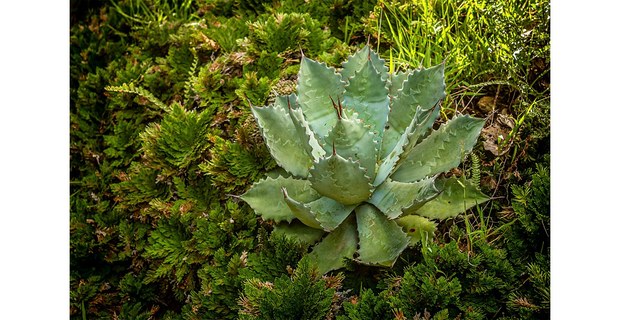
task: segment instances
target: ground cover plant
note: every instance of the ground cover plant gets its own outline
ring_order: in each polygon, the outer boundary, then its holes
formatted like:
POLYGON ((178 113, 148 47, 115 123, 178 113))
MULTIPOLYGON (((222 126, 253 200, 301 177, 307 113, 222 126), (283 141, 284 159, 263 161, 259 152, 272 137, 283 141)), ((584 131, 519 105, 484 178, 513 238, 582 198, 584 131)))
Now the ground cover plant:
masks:
MULTIPOLYGON (((122 0, 107 2, 73 1, 71 10, 71 217, 70 221, 71 315, 73 319, 446 319, 537 319, 549 317, 549 3, 545 1, 375 1, 196 1, 122 0), (439 65, 445 69, 446 97, 428 124, 428 132, 440 130, 460 114, 483 119, 480 139, 472 142, 472 153, 442 171, 441 179, 466 179, 491 198, 450 219, 434 221, 427 241, 419 241, 385 260, 390 267, 368 266, 346 259, 327 269, 313 258, 311 244, 290 238, 283 229, 237 196, 250 193, 253 186, 282 166, 254 116, 259 106, 274 105, 295 115, 295 97, 302 102, 304 65, 314 63, 348 77, 341 64, 360 49, 370 52, 370 47, 385 60, 385 74, 406 74, 404 70, 439 65)), ((327 103, 335 122, 349 117, 346 97, 327 103)), ((325 155, 332 155, 332 146, 325 144, 325 155)), ((387 88, 386 97, 398 95, 387 88)), ((394 80, 377 76, 379 82, 394 80)), ((336 153, 346 150, 335 145, 336 153)))

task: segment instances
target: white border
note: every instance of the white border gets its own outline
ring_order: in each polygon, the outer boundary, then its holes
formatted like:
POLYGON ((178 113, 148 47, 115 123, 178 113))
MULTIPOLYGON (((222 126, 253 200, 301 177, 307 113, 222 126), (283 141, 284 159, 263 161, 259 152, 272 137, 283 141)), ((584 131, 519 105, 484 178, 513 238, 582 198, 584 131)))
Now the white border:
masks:
POLYGON ((555 0, 551 2, 552 13, 551 48, 552 52, 551 95, 552 109, 551 134, 552 184, 551 277, 552 281, 551 296, 552 319, 610 319, 617 317, 620 261, 618 252, 620 211, 618 202, 619 197, 620 145, 620 97, 618 38, 620 30, 617 1, 577 1, 555 0))
POLYGON ((0 274, 0 319, 69 319, 69 1, 1 1, 0 6, 0 141, 0 274))

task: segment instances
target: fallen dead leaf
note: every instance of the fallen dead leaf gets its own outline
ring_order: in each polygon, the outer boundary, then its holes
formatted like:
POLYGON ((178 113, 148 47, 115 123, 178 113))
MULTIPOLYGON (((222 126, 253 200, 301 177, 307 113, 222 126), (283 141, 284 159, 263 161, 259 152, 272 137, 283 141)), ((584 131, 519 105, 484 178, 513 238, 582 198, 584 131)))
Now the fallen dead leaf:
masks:
POLYGON ((493 124, 483 129, 481 133, 481 136, 483 140, 483 146, 485 150, 489 151, 496 156, 501 156, 505 154, 509 151, 512 141, 504 141, 509 138, 510 133, 514 127, 515 123, 513 119, 508 116, 501 114, 499 114, 493 124))

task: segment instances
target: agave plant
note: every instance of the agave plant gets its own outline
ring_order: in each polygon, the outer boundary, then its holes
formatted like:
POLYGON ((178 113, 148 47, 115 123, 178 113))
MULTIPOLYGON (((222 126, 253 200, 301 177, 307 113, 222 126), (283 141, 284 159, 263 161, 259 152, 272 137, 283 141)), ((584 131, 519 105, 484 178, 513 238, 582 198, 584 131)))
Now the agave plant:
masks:
POLYGON ((278 96, 273 104, 263 107, 252 106, 252 111, 273 158, 283 170, 271 173, 241 196, 262 218, 276 222, 275 231, 314 245, 311 254, 323 273, 344 267, 347 259, 370 265, 391 266, 406 247, 432 235, 436 220, 452 217, 477 204, 489 200, 474 184, 462 178, 446 178, 444 173, 458 166, 475 145, 485 120, 464 116, 457 116, 441 125, 437 130, 431 129, 440 112, 440 101, 445 97, 444 64, 426 69, 389 73, 384 61, 373 51, 366 47, 349 57, 340 71, 302 56, 296 95, 278 96))

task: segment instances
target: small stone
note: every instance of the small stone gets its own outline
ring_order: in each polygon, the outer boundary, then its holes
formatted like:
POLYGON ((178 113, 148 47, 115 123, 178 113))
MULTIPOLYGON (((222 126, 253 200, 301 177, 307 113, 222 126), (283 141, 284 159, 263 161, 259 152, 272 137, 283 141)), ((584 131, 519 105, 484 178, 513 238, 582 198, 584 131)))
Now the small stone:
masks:
POLYGON ((479 109, 485 113, 490 113, 494 110, 496 106, 495 102, 495 98, 490 96, 484 96, 478 101, 477 105, 479 109))

